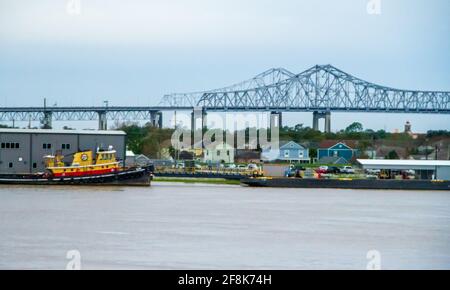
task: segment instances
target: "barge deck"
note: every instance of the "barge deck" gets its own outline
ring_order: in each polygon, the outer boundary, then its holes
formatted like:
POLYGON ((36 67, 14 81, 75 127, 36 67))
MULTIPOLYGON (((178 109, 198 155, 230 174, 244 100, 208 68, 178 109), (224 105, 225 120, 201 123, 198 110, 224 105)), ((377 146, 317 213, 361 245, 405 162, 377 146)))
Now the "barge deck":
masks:
POLYGON ((311 179, 289 178, 247 178, 241 180, 241 184, 254 187, 292 188, 323 188, 346 189, 369 189, 392 190, 450 190, 450 181, 413 180, 378 180, 356 179, 311 179))

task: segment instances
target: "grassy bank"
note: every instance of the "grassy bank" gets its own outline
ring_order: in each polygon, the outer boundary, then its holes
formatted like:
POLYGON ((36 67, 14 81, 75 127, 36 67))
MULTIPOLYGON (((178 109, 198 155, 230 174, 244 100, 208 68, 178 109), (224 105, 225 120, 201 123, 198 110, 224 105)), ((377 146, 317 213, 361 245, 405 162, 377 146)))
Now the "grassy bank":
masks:
POLYGON ((152 180, 155 182, 170 182, 185 183, 189 183, 193 184, 193 183, 214 184, 238 185, 240 184, 240 180, 232 180, 213 178, 188 178, 168 177, 156 177, 152 180))

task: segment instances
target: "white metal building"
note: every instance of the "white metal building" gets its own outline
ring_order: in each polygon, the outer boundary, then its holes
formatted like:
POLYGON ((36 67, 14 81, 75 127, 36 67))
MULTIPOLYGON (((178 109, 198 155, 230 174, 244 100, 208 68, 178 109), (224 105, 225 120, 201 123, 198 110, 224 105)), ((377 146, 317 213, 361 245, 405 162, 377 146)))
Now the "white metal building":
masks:
POLYGON ((234 147, 226 143, 222 143, 215 146, 211 146, 214 148, 206 148, 204 151, 204 162, 208 163, 212 162, 227 163, 233 163, 234 161, 234 147))
POLYGON ((430 176, 434 176, 437 180, 450 180, 450 161, 442 160, 385 160, 363 159, 358 159, 357 162, 365 169, 392 170, 413 170, 418 172, 422 179, 427 179, 426 177, 430 176))

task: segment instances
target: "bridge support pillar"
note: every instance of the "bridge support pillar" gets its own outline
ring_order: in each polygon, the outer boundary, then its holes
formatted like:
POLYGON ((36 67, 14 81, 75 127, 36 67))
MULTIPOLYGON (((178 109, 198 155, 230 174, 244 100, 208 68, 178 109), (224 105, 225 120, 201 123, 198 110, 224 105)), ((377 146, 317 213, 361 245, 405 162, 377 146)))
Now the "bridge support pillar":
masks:
POLYGON ((316 111, 314 112, 313 113, 313 130, 318 131, 319 131, 319 125, 320 113, 316 111))
POLYGON ((271 112, 270 117, 270 128, 278 127, 280 130, 282 127, 282 113, 280 112, 271 112))
POLYGON ((52 129, 52 112, 45 111, 44 114, 44 116, 42 120, 42 128, 45 129, 52 129))
POLYGON ((105 131, 108 129, 107 124, 107 113, 105 111, 96 112, 98 113, 98 121, 99 119, 98 126, 98 130, 105 131))
POLYGON ((161 129, 162 129, 163 125, 163 115, 161 111, 151 111, 150 114, 150 118, 151 118, 150 122, 153 127, 157 127, 161 129))
POLYGON ((322 112, 317 111, 313 112, 313 129, 317 131, 319 131, 319 120, 321 119, 325 119, 325 125, 324 132, 329 133, 331 132, 331 112, 327 111, 328 112, 322 112))
POLYGON ((205 109, 201 108, 196 108, 191 114, 191 129, 194 133, 196 130, 205 129, 207 128, 207 113, 205 109), (201 123, 201 128, 200 126, 201 123))
POLYGON ((325 132, 327 133, 331 133, 331 112, 326 112, 325 115, 325 132))
POLYGON ((206 131, 207 125, 207 113, 205 109, 203 108, 194 108, 193 112, 191 114, 191 125, 192 139, 192 144, 194 149, 203 149, 203 133, 205 129, 206 131))

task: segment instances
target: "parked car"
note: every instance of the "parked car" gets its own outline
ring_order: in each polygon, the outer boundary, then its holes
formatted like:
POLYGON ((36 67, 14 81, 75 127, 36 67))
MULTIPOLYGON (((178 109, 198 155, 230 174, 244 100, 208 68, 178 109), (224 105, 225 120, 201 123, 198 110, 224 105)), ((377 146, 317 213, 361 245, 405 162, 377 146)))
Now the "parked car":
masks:
POLYGON ((248 170, 258 170, 259 168, 259 166, 255 164, 249 164, 247 167, 248 170))
POLYGON ((367 174, 373 175, 377 175, 380 174, 381 170, 377 169, 367 169, 365 170, 367 174))
POLYGON ((245 165, 240 164, 239 166, 238 164, 236 168, 240 170, 244 170, 247 169, 247 166, 245 165))
POLYGON ((185 164, 181 162, 180 162, 176 164, 172 167, 179 169, 184 169, 185 168, 185 164))
POLYGON ((324 174, 327 173, 328 169, 328 166, 320 166, 317 170, 316 168, 316 172, 320 174, 324 174))
POLYGON ((227 164, 225 167, 225 168, 230 169, 235 169, 238 167, 234 164, 227 164))
POLYGON ((341 172, 340 168, 339 168, 335 166, 331 166, 327 168, 326 173, 331 174, 337 174, 341 173, 341 172))
POLYGON ((344 166, 340 171, 342 172, 340 173, 349 174, 355 174, 355 170, 350 166, 344 166))
POLYGON ((286 176, 284 177, 295 177, 295 173, 296 173, 295 169, 291 168, 290 168, 286 170, 284 175, 286 176))

